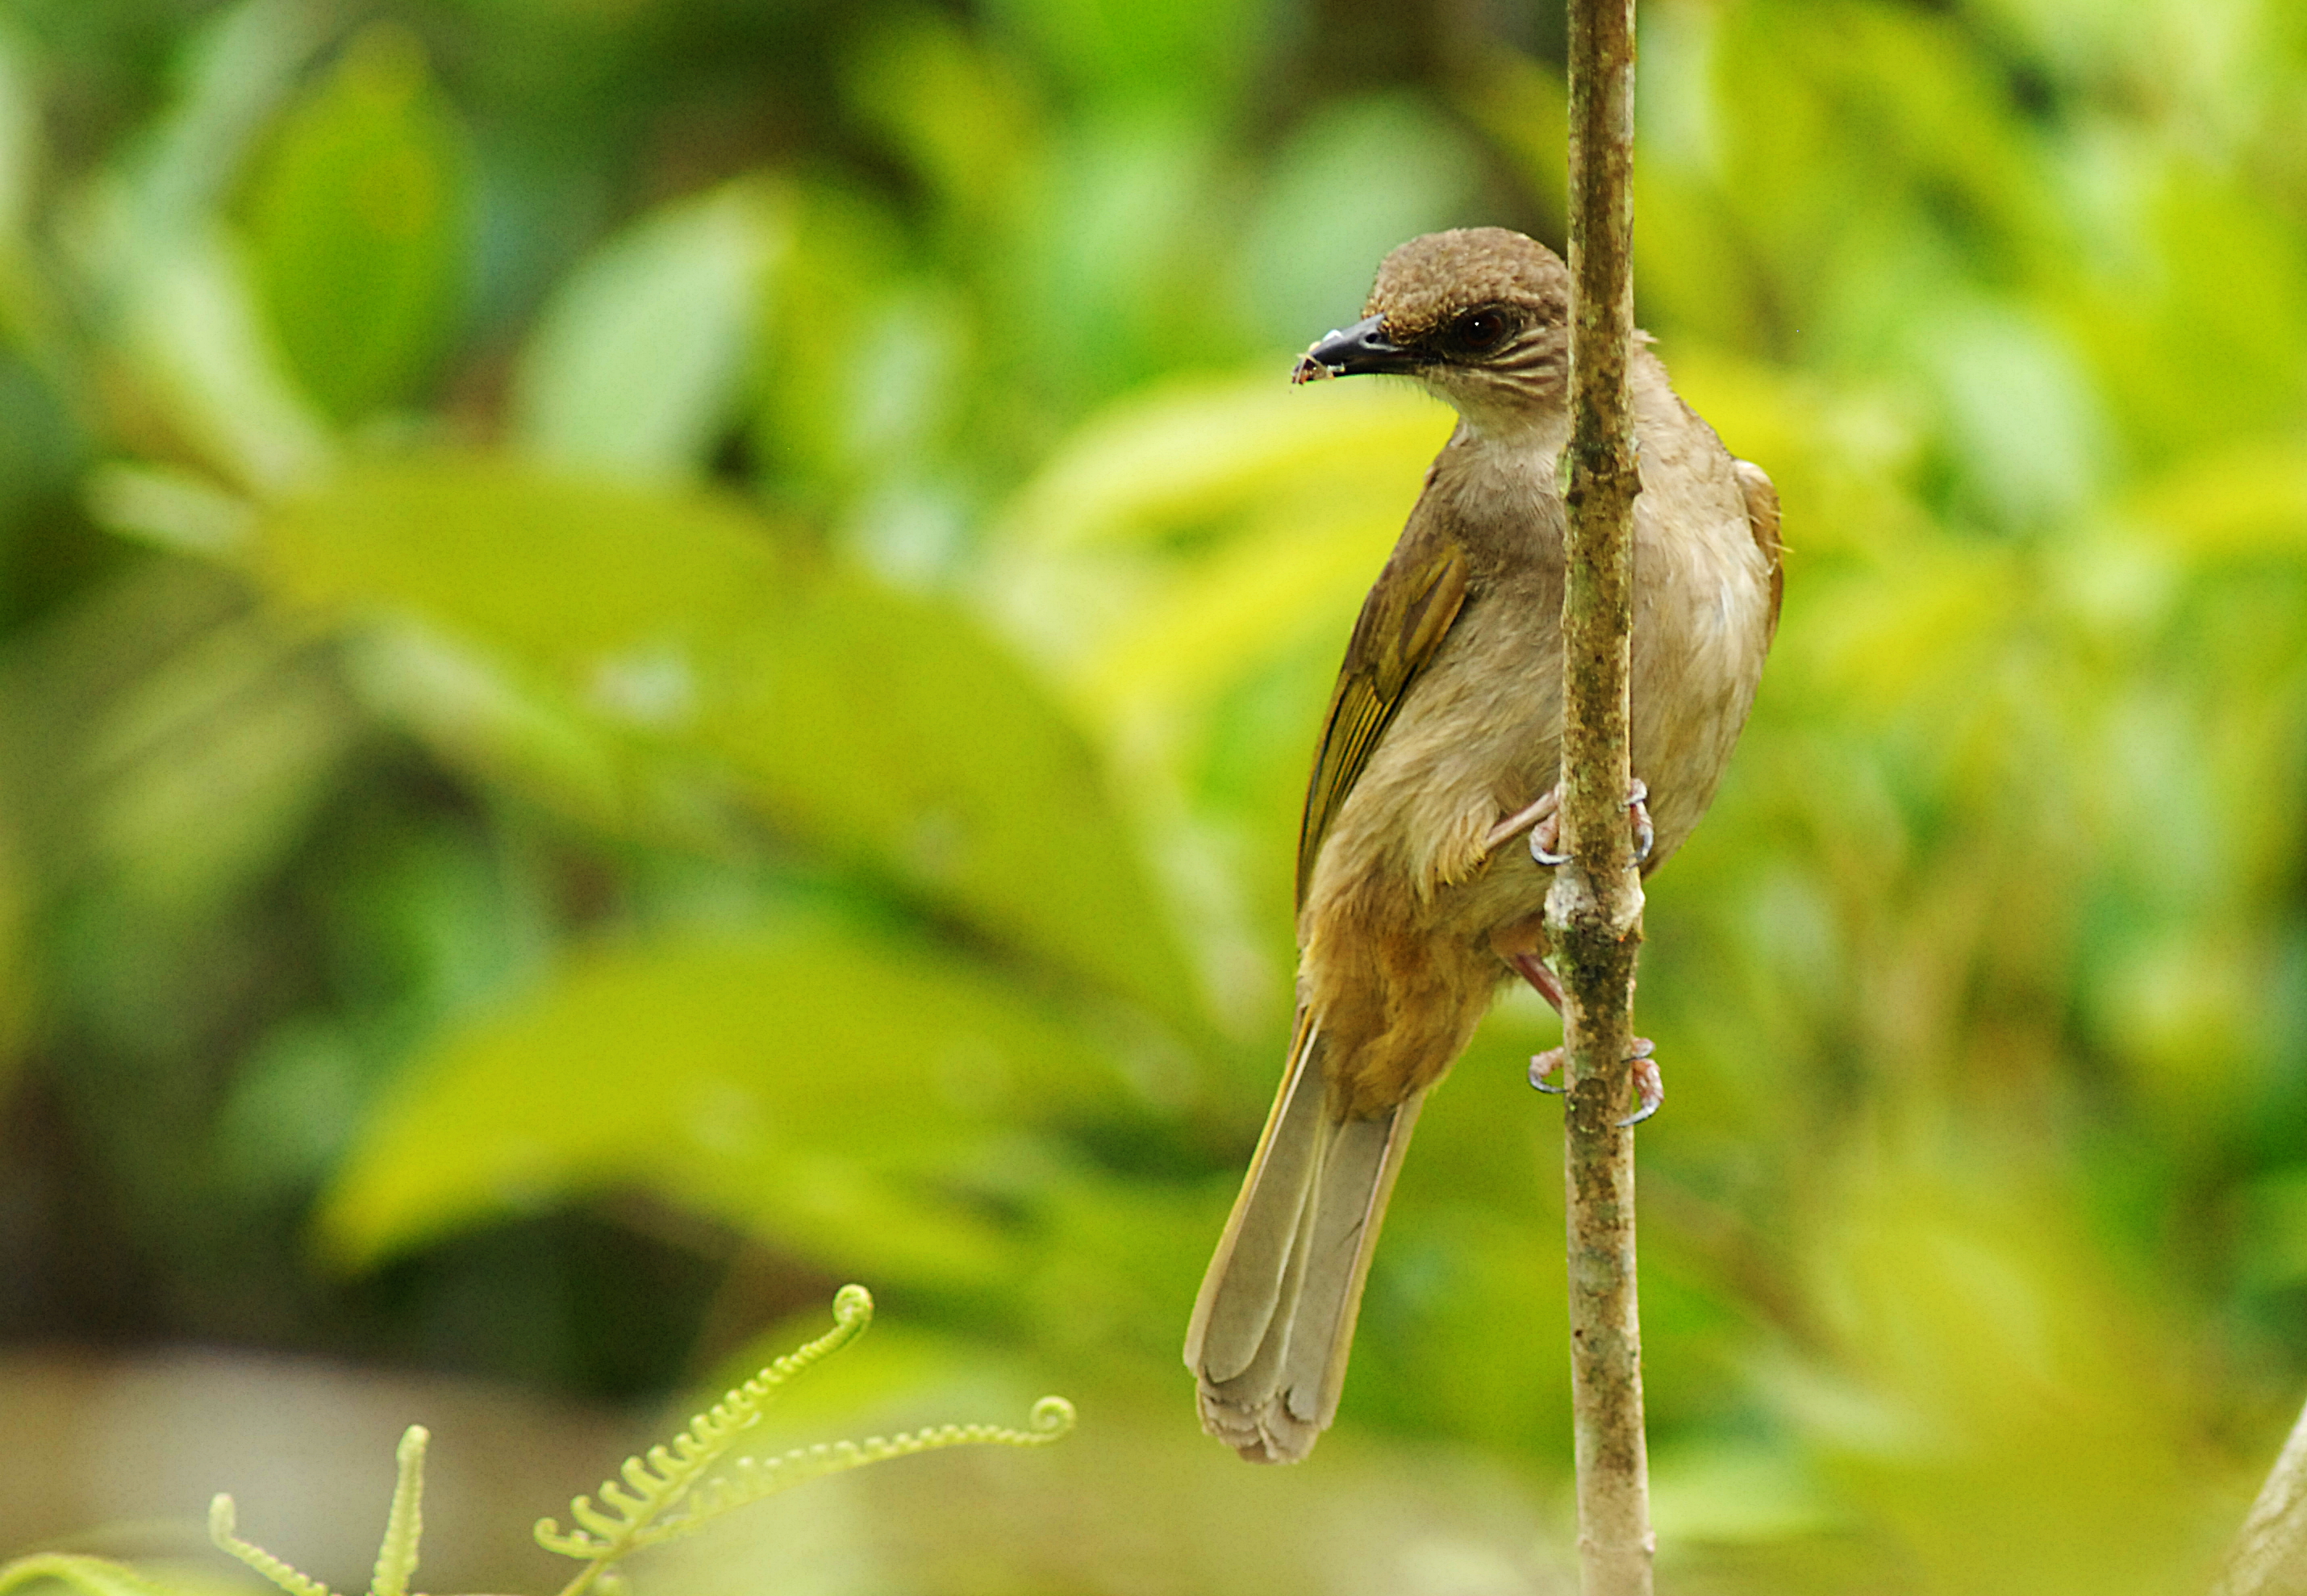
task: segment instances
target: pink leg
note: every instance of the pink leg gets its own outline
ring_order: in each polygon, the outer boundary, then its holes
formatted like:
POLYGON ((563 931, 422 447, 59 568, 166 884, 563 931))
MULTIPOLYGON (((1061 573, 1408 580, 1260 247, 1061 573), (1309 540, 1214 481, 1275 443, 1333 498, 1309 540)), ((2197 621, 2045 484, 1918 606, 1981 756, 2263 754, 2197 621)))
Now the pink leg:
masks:
POLYGON ((1559 785, 1549 789, 1533 802, 1497 823, 1485 837, 1484 852, 1493 851, 1515 837, 1541 825, 1550 826, 1557 819, 1559 805, 1559 785))
POLYGON ((1519 952, 1508 956, 1508 962, 1524 979, 1558 1014, 1562 1012, 1564 1000, 1562 988, 1552 972, 1534 952, 1519 952))

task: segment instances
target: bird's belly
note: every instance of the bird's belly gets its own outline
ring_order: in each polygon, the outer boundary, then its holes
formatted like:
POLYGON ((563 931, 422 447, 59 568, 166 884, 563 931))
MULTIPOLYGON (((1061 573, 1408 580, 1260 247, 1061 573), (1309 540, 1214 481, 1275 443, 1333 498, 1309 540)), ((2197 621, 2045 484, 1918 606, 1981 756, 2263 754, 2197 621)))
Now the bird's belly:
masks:
POLYGON ((1462 615, 1447 650, 1412 687, 1326 834, 1300 915, 1300 998, 1325 1025, 1333 1087, 1353 1111, 1366 1111, 1430 1084, 1446 1070, 1509 972, 1491 946, 1491 931, 1540 915, 1550 875, 1518 840, 1491 850, 1485 841, 1499 819, 1542 794, 1557 779, 1561 716, 1557 599, 1553 606, 1504 614, 1495 604, 1462 615))
MULTIPOLYGON (((1470 604, 1435 664, 1412 687, 1326 834, 1300 914, 1300 998, 1322 1020, 1332 1044, 1325 1064, 1350 1111, 1368 1111, 1440 1078, 1510 971, 1497 951, 1497 938, 1536 934, 1554 872, 1536 863, 1522 835, 1494 849, 1483 845, 1495 825, 1554 787, 1559 777, 1563 704, 1558 582, 1543 590, 1470 604)), ((1633 772, 1649 786, 1655 867, 1680 845, 1702 817, 1748 712, 1766 639, 1767 574, 1745 567, 1728 549, 1721 560, 1651 570, 1655 588, 1638 592, 1630 699, 1633 772)))
POLYGON ((1645 784, 1656 840, 1646 869, 1656 869, 1687 839, 1707 811, 1750 710, 1767 646, 1768 579, 1740 525, 1738 543, 1670 574, 1678 580, 1639 602, 1629 683, 1632 773, 1645 784))

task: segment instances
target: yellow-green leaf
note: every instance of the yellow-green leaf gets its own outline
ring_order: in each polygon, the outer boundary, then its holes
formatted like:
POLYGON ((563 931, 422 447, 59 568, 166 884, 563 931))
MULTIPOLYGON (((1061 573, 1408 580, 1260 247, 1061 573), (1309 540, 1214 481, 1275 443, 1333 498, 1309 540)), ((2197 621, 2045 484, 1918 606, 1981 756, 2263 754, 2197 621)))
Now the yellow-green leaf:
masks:
POLYGON ((756 810, 840 860, 866 867, 1012 945, 1177 1017, 1195 1012, 1190 980, 1140 852, 1085 740, 1028 674, 952 605, 883 588, 857 572, 780 542, 776 528, 728 501, 541 473, 475 459, 442 458, 355 468, 265 517, 253 537, 253 565, 282 597, 339 615, 413 613, 447 635, 462 634, 609 730, 723 761, 756 810))
POLYGON ((407 397, 441 352, 454 311, 465 220, 465 158, 456 129, 430 90, 422 54, 413 37, 381 25, 356 40, 328 81, 287 116, 253 193, 251 210, 257 282, 276 337, 304 387, 331 415, 343 421, 407 397))
POLYGON ((1011 1239, 964 1189, 964 1178, 1037 1124, 1112 1103, 1119 1079, 1076 1031, 999 976, 947 951, 837 923, 809 923, 772 938, 596 951, 520 1002, 448 1035, 416 1061, 347 1159, 322 1211, 323 1230, 340 1254, 364 1260, 467 1224, 607 1187, 644 1187, 836 1267, 883 1279, 976 1283, 1018 1266, 1011 1239))

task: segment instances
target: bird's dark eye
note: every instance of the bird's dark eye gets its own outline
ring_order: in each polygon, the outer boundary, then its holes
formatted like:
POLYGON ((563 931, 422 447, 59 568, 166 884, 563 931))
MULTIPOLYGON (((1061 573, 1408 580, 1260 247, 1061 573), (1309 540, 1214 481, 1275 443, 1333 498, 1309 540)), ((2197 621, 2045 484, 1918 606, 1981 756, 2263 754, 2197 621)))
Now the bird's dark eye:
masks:
POLYGON ((1454 319, 1447 328, 1447 339, 1454 352, 1478 356, 1493 352, 1505 342, 1514 330, 1513 322, 1505 313, 1494 307, 1468 312, 1454 319))

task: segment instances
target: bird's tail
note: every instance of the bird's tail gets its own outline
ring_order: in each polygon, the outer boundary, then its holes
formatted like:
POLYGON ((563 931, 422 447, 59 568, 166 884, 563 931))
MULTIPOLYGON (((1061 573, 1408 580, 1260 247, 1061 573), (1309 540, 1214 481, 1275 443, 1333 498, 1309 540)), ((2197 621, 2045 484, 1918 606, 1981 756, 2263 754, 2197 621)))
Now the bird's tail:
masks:
POLYGON ((1342 1118, 1330 1108, 1321 1060, 1323 1043, 1316 1019, 1301 1012, 1284 1079, 1243 1188, 1203 1283, 1189 1327, 1184 1357, 1196 1377, 1204 1427, 1253 1462, 1295 1462, 1304 1457, 1335 1414, 1366 1276, 1383 1214, 1423 1100, 1422 1091, 1370 1118, 1342 1118))

